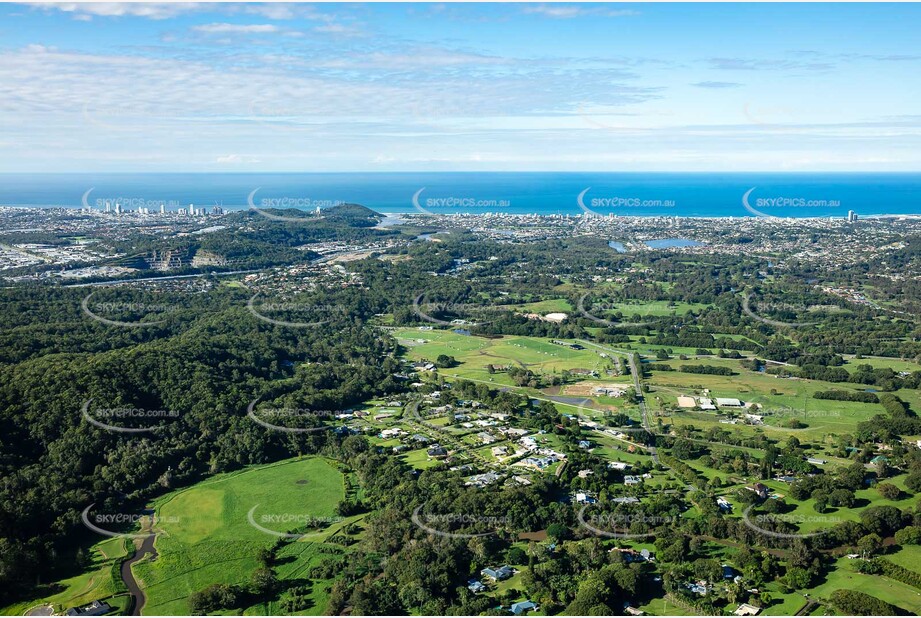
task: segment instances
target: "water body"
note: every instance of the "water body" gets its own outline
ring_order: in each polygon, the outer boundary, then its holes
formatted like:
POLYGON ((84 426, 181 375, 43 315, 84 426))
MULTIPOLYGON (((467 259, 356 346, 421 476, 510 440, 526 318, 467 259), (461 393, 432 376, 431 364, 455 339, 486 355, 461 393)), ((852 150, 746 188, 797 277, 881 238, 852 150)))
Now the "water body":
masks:
POLYGON ((667 239, 649 240, 644 242, 646 245, 654 249, 659 249, 678 248, 700 246, 705 244, 691 239, 679 238, 669 238, 667 239))
POLYGON ((375 210, 394 214, 426 211, 438 214, 491 212, 515 214, 580 215, 585 209, 599 215, 711 217, 755 217, 741 202, 747 192, 750 207, 765 215, 783 217, 845 217, 850 209, 861 215, 906 214, 921 215, 921 173, 469 173, 427 173, 330 173, 102 174, 0 174, 0 205, 30 207, 80 207, 85 199, 88 206, 103 209, 105 200, 118 201, 126 208, 148 207, 154 212, 162 201, 170 212, 193 204, 197 207, 223 206, 227 211, 249 208, 250 199, 256 207, 293 207, 311 211, 343 202, 361 203, 375 210))

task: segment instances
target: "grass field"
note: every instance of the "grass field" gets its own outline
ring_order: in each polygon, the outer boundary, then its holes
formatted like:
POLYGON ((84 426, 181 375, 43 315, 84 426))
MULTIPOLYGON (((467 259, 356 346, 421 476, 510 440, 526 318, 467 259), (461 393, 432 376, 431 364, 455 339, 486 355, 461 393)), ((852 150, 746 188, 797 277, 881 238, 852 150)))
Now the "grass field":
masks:
POLYGON ((118 607, 127 607, 128 596, 123 595, 112 598, 119 590, 118 582, 113 579, 113 565, 118 564, 127 554, 127 542, 121 538, 110 538, 93 545, 88 552, 91 563, 82 573, 72 575, 52 583, 48 586, 49 594, 28 601, 14 604, 0 609, 1 615, 21 615, 28 609, 37 605, 51 604, 58 613, 70 608, 87 604, 95 600, 106 600, 111 605, 118 607))
POLYGON ((900 550, 894 553, 883 556, 890 561, 903 567, 910 570, 921 573, 921 546, 903 546, 900 550))
MULTIPOLYGON (((260 548, 269 547, 277 538, 259 530, 248 523, 248 513, 255 506, 254 519, 258 524, 283 534, 296 527, 297 523, 280 523, 308 516, 335 518, 335 507, 344 496, 343 476, 330 462, 321 458, 304 458, 219 476, 166 496, 154 502, 164 533, 157 538, 156 546, 159 556, 153 561, 145 561, 135 566, 135 572, 148 597, 145 614, 152 615, 188 614, 190 610, 187 601, 189 595, 212 583, 245 584, 258 566, 257 553, 260 548)), ((286 570, 299 572, 321 554, 322 544, 314 540, 301 539, 287 548, 295 557, 286 570)), ((321 599, 317 597, 313 613, 321 613, 324 607, 321 599)), ((331 531, 345 524, 332 524, 331 531)), ((316 585, 313 593, 323 592, 316 585)))
POLYGON ((536 373, 553 374, 566 370, 583 369, 599 371, 602 376, 615 365, 612 360, 601 356, 601 350, 592 349, 574 350, 565 346, 551 343, 549 339, 519 336, 505 336, 493 339, 458 334, 451 331, 422 331, 412 328, 393 330, 393 336, 408 349, 407 357, 415 361, 426 359, 433 360, 442 354, 452 356, 462 364, 442 373, 487 381, 499 386, 513 384, 505 373, 489 374, 487 365, 512 366, 526 368, 536 373))
POLYGON ((915 615, 921 614, 921 591, 915 588, 888 578, 876 575, 868 575, 857 573, 854 569, 852 560, 845 558, 840 558, 836 563, 824 582, 815 587, 810 591, 810 595, 815 598, 828 598, 834 590, 843 589, 854 590, 868 594, 900 607, 915 615))
MULTIPOLYGON (((654 396, 659 396, 665 404, 675 404, 677 395, 696 395, 702 389, 710 389, 710 397, 730 397, 762 405, 762 410, 754 412, 764 415, 765 429, 780 427, 792 417, 806 424, 806 428, 795 433, 798 437, 803 436, 807 439, 819 439, 826 434, 841 434, 853 431, 858 423, 884 411, 881 405, 852 402, 814 399, 814 393, 827 390, 847 390, 862 391, 866 387, 848 383, 834 383, 811 380, 777 378, 770 374, 743 369, 738 360, 710 358, 684 361, 673 359, 666 362, 677 369, 685 364, 729 367, 736 375, 728 376, 652 371, 647 383, 654 387, 654 396)), ((715 424, 720 418, 711 412, 712 419, 715 424)), ((698 417, 695 421, 706 421, 698 417)), ((678 412, 676 420, 682 416, 678 412)))
POLYGON ((690 311, 697 313, 709 307, 709 305, 698 303, 675 302, 665 301, 647 301, 619 302, 615 303, 604 301, 599 302, 605 309, 605 311, 593 310, 592 297, 585 299, 585 310, 599 317, 618 312, 627 317, 636 315, 644 317, 656 317, 678 315, 683 315, 690 311))
POLYGON ((573 308, 567 299, 550 299, 517 305, 502 305, 503 308, 518 312, 527 313, 536 313, 543 314, 555 312, 573 313, 573 308))

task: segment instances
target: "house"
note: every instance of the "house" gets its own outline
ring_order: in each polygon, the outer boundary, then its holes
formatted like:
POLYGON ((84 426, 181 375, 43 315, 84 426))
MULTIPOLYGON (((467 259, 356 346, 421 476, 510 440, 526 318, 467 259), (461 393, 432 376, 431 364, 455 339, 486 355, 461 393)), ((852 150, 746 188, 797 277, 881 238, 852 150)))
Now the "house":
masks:
POLYGON ((480 474, 469 477, 465 482, 465 486, 485 487, 497 481, 501 478, 500 475, 495 472, 489 472, 480 474))
POLYGON ((719 508, 724 511, 732 511, 733 507, 731 503, 724 497, 718 497, 716 501, 719 508))
POLYGON ((623 607, 624 611, 627 615, 636 616, 641 616, 646 613, 639 609, 632 606, 630 602, 625 602, 623 607))
POLYGON ((641 483, 641 479, 639 476, 627 475, 624 478, 624 485, 637 485, 641 483))
POLYGON ((612 397, 622 397, 626 392, 627 387, 621 387, 610 386, 606 387, 596 387, 592 390, 594 395, 604 395, 612 397))
POLYGON ((484 592, 487 588, 483 583, 476 579, 472 579, 468 581, 467 588, 475 594, 482 592, 484 592))
POLYGON ((70 616, 100 616, 112 611, 112 607, 107 603, 103 601, 94 600, 88 605, 66 610, 65 615, 70 616))
POLYGON ((641 502, 638 498, 631 496, 627 497, 618 497, 611 500, 613 503, 620 504, 635 504, 641 502))
POLYGON ((608 468, 616 470, 623 471, 629 468, 629 464, 622 462, 617 461, 608 463, 608 468))
POLYGON ((754 616, 760 614, 761 608, 746 603, 742 603, 733 613, 737 616, 754 616))
POLYGON ((775 476, 775 480, 788 483, 792 483, 795 482, 796 478, 795 476, 789 475, 780 475, 776 477, 775 476))
POLYGON ((487 577, 495 581, 502 581, 511 577, 514 575, 514 571, 511 567, 504 565, 495 569, 491 568, 486 568, 482 569, 480 574, 485 577, 487 577))
POLYGON ((512 604, 510 608, 513 614, 520 615, 526 612, 535 610, 539 607, 533 601, 527 600, 528 601, 519 602, 512 604))
POLYGON ((738 399, 734 398, 716 398, 716 405, 719 407, 743 407, 743 402, 738 399))
POLYGON ((399 428, 393 428, 382 430, 377 436, 382 439, 389 439, 397 437, 405 434, 406 432, 399 428))
POLYGON ((686 588, 692 592, 700 596, 706 596, 709 592, 707 581, 702 580, 695 582, 690 582, 684 585, 686 588))
POLYGON ((481 432, 476 435, 480 440, 482 444, 488 445, 496 442, 497 440, 496 438, 487 432, 481 432))
POLYGON ((746 489, 753 492, 761 499, 766 499, 768 496, 768 488, 762 483, 758 482, 751 486, 747 486, 746 489))
POLYGON ((578 443, 579 448, 584 449, 588 449, 591 447, 591 443, 587 440, 580 440, 578 443))
POLYGON ((807 458, 807 462, 816 465, 823 465, 827 464, 827 460, 822 459, 813 457, 809 457, 811 458, 807 458))
POLYGON ((574 501, 579 504, 593 504, 598 501, 587 492, 577 492, 574 497, 574 501))
POLYGON ((491 452, 493 456, 498 457, 504 456, 508 454, 508 446, 498 446, 491 448, 491 452))
POLYGON ((579 470, 578 474, 579 478, 584 479, 594 474, 593 470, 589 469, 581 469, 583 470, 579 470))
POLYGON ((648 562, 652 560, 652 553, 647 549, 643 549, 639 551, 631 548, 613 548, 608 551, 616 551, 620 553, 628 563, 637 562, 648 562))
POLYGON ((439 445, 435 445, 427 450, 427 456, 435 458, 442 458, 447 456, 447 450, 443 447, 439 445))
POLYGON ((699 398, 699 406, 701 410, 715 410, 717 409, 710 398, 699 398))

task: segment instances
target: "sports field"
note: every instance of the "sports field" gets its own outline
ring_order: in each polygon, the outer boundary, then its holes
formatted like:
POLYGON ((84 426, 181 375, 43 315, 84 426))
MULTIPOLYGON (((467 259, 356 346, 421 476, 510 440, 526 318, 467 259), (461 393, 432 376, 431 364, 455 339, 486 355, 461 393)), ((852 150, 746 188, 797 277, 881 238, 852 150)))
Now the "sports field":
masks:
MULTIPOLYGON (((328 460, 313 457, 246 469, 242 471, 219 476, 165 496, 154 503, 163 533, 158 537, 155 546, 159 555, 155 560, 139 563, 134 571, 148 597, 144 612, 148 615, 189 614, 188 596, 213 583, 246 584, 259 565, 256 552, 273 544, 277 537, 257 529, 251 522, 278 533, 286 533, 298 527, 298 522, 308 518, 328 518, 331 524, 324 532, 330 535, 350 520, 337 521, 335 506, 345 495, 343 475, 328 460), (252 518, 247 516, 255 506, 252 518)), ((286 573, 300 572, 320 556, 325 535, 297 541, 285 549, 296 559, 284 564, 286 573)), ((322 613, 324 604, 317 602, 310 613, 322 613)), ((314 585, 314 593, 322 592, 322 586, 314 585)), ((280 568, 279 576, 286 577, 280 568)))

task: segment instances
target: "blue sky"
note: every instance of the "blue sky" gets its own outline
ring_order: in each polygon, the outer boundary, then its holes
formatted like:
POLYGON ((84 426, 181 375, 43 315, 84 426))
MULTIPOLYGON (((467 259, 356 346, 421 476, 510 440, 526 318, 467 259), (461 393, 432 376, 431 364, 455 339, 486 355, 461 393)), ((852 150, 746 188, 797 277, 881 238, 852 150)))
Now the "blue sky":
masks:
POLYGON ((0 4, 0 169, 7 171, 515 171, 921 171, 921 5, 897 4, 173 4, 97 3, 0 4))

